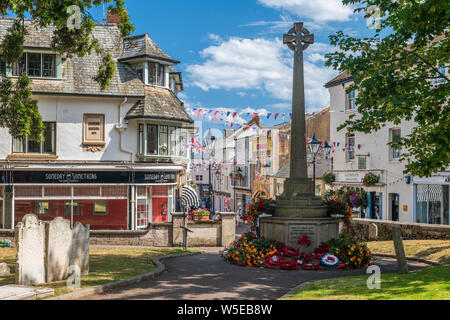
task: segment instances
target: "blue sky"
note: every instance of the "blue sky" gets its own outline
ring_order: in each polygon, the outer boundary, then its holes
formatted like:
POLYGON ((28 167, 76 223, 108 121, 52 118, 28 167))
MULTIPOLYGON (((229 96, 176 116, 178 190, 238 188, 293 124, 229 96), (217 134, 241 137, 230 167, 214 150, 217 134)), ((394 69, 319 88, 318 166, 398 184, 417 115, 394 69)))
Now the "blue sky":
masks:
MULTIPOLYGON (((229 111, 285 113, 288 121, 291 110, 292 54, 288 48, 282 45, 282 35, 287 32, 295 21, 304 21, 306 26, 315 36, 316 44, 308 49, 305 55, 306 106, 308 111, 317 111, 329 106, 329 94, 323 85, 338 73, 324 66, 323 55, 333 50, 327 37, 340 29, 354 35, 363 36, 371 34, 362 15, 353 14, 353 9, 345 6, 338 0, 188 0, 156 1, 126 0, 126 6, 136 29, 135 34, 147 33, 168 54, 182 63, 175 68, 183 73, 185 90, 179 97, 191 108, 215 109, 229 111)), ((206 118, 204 125, 222 128, 223 121, 217 125, 206 118)), ((264 116, 264 125, 270 125, 284 121, 280 115, 277 121, 267 121, 264 116)), ((250 116, 239 120, 251 120, 250 116)), ((96 14, 101 17, 101 8, 96 14)))

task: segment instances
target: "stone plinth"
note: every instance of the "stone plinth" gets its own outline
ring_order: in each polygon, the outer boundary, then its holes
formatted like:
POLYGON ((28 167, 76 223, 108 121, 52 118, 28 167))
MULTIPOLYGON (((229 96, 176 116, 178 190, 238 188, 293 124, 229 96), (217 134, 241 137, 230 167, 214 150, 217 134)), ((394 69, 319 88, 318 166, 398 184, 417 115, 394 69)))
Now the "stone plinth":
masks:
POLYGON ((268 239, 276 240, 292 247, 300 249, 300 251, 310 253, 322 243, 334 238, 339 238, 339 222, 337 219, 327 218, 309 218, 281 217, 267 217, 260 220, 261 235, 268 239), (301 249, 298 243, 298 239, 306 235, 308 236, 312 243, 310 247, 306 248, 302 247, 301 249))
POLYGON ((185 217, 185 213, 173 213, 172 216, 173 231, 172 236, 172 245, 175 247, 182 247, 184 244, 184 228, 186 227, 187 223, 187 214, 185 217))
POLYGON ((9 275, 10 273, 10 269, 6 263, 0 263, 0 276, 9 275))
POLYGON ((220 213, 221 219, 222 219, 221 238, 221 246, 226 247, 224 248, 230 247, 235 240, 236 222, 236 215, 233 211, 233 213, 220 213))
POLYGON ((43 299, 54 295, 54 289, 48 288, 40 288, 30 287, 15 285, 4 286, 0 287, 0 301, 26 300, 34 300, 43 299))

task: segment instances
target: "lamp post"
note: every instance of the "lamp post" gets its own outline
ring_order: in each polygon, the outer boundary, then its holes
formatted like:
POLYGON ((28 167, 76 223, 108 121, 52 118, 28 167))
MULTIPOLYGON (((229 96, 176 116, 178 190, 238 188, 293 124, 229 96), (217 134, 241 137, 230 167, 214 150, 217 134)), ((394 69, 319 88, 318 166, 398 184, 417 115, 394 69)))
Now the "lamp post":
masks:
POLYGON ((208 136, 205 140, 207 144, 209 153, 209 191, 209 205, 208 207, 211 212, 212 210, 212 202, 213 204, 212 197, 212 181, 211 162, 211 157, 214 156, 213 149, 214 151, 214 146, 216 138, 216 137, 212 135, 208 135, 208 136))
POLYGON ((331 147, 326 140, 323 145, 322 147, 322 142, 316 138, 316 134, 314 134, 313 137, 308 143, 309 148, 313 158, 313 176, 314 192, 316 192, 316 163, 318 155, 320 151, 320 150, 324 150, 327 154, 327 158, 331 152, 331 147))

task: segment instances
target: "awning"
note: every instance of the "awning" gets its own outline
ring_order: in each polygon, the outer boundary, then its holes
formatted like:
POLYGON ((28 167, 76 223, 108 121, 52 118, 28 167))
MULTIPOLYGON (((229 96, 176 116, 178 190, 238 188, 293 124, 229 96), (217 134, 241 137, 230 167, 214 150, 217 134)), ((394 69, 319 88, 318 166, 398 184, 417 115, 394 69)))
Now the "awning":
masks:
POLYGON ((181 199, 181 205, 185 208, 189 208, 195 206, 195 207, 199 207, 200 206, 200 202, 197 194, 195 190, 189 186, 185 186, 183 189, 183 193, 181 199))

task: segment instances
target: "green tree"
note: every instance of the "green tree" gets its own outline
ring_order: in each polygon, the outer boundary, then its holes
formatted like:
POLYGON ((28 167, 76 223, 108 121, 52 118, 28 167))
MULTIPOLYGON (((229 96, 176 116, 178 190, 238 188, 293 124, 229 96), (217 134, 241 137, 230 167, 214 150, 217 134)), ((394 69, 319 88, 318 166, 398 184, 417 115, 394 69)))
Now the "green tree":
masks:
POLYGON ((390 123, 397 125, 406 120, 414 120, 416 125, 410 134, 390 143, 392 147, 403 150, 402 159, 406 164, 405 173, 421 176, 431 176, 434 172, 445 171, 450 162, 450 137, 449 76, 442 69, 449 66, 450 46, 448 35, 450 20, 450 1, 422 0, 343 0, 344 5, 356 5, 355 13, 363 12, 366 18, 371 17, 371 6, 376 6, 381 13, 373 36, 368 38, 351 37, 340 31, 330 37, 331 44, 339 47, 338 51, 327 55, 327 66, 331 66, 340 71, 348 71, 354 78, 354 83, 347 92, 356 89, 360 91, 357 99, 358 113, 354 115, 339 128, 368 134, 378 130, 390 123))
POLYGON ((96 24, 89 11, 91 8, 106 4, 111 4, 108 9, 119 17, 120 22, 118 26, 123 36, 127 36, 134 30, 124 6, 124 0, 0 0, 0 16, 12 15, 17 18, 8 30, 1 43, 2 59, 5 64, 10 65, 14 63, 18 63, 20 75, 16 82, 4 77, 0 83, 0 126, 8 128, 12 136, 17 137, 28 135, 33 140, 42 141, 43 127, 42 120, 37 107, 37 101, 31 98, 32 92, 30 88, 31 80, 26 74, 23 56, 24 52, 24 45, 28 32, 28 28, 37 27, 45 28, 52 25, 55 29, 52 40, 51 47, 54 52, 67 55, 68 57, 95 54, 102 56, 103 63, 99 68, 98 73, 94 78, 103 91, 108 87, 115 71, 116 65, 111 56, 108 52, 104 52, 92 34, 96 24), (71 9, 72 6, 78 6, 80 14, 79 25, 75 26, 69 22, 77 17, 71 9), (25 23, 26 18, 31 19, 31 25, 25 23))

